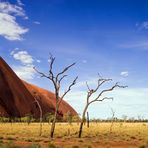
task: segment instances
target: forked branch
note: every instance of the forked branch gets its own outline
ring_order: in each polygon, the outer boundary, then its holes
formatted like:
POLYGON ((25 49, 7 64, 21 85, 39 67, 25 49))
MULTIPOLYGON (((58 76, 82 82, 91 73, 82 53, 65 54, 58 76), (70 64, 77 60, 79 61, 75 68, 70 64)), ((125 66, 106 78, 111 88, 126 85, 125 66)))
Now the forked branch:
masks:
MULTIPOLYGON (((65 69, 57 74, 57 76, 56 76, 56 82, 58 81, 60 75, 63 75, 64 73, 67 72, 71 67, 74 66, 76 63, 73 63, 62 70, 65 69)), ((62 77, 63 77, 63 76, 62 77)), ((64 76, 65 77, 65 76, 64 76)), ((61 79, 61 78, 60 79, 61 79)), ((62 79, 63 79, 63 78, 62 79)))
POLYGON ((78 75, 69 86, 68 88, 62 96, 61 99, 63 99, 67 93, 71 90, 71 87, 75 85, 78 78, 78 75))

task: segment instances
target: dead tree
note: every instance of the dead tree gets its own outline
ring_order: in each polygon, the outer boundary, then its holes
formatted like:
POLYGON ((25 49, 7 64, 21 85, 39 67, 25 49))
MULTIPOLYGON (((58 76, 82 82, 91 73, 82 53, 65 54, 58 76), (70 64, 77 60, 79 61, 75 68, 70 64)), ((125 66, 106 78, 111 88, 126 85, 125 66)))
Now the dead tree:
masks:
POLYGON ((34 93, 34 97, 35 101, 34 101, 37 105, 39 109, 40 115, 40 127, 39 136, 43 135, 42 134, 42 125, 43 115, 41 106, 39 102, 40 97, 38 96, 36 92, 32 92, 34 93))
POLYGON ((70 68, 76 64, 77 63, 72 63, 72 64, 66 67, 60 72, 56 74, 54 74, 53 69, 53 65, 55 60, 55 56, 54 58, 50 53, 50 57, 49 61, 50 59, 49 73, 48 75, 43 73, 39 71, 34 67, 34 68, 38 74, 39 73, 42 76, 40 77, 44 77, 48 79, 53 83, 55 94, 56 100, 55 107, 55 111, 53 121, 51 127, 50 133, 50 137, 53 138, 55 127, 56 122, 57 118, 57 114, 58 114, 59 107, 63 99, 66 95, 71 89, 71 87, 75 85, 76 84, 76 80, 79 78, 77 76, 68 87, 66 91, 63 94, 63 96, 62 94, 60 98, 60 93, 61 83, 64 78, 68 76, 65 74, 70 68))
POLYGON ((87 128, 89 128, 89 113, 87 111, 87 128))
POLYGON ((88 90, 87 95, 86 104, 84 108, 81 120, 80 128, 79 129, 79 133, 78 137, 81 138, 83 127, 83 126, 85 119, 85 115, 88 108, 90 104, 94 103, 95 102, 100 102, 108 99, 112 99, 113 101, 113 98, 105 97, 101 97, 106 93, 112 91, 116 88, 124 88, 128 86, 120 86, 119 83, 116 83, 111 87, 107 89, 102 90, 94 99, 91 99, 92 95, 94 95, 104 83, 112 81, 112 79, 107 79, 100 77, 100 74, 99 76, 100 78, 98 80, 97 87, 94 89, 90 89, 90 88, 87 83, 86 81, 86 85, 88 90))
POLYGON ((111 107, 111 111, 112 115, 111 120, 110 133, 112 133, 112 130, 115 118, 115 112, 111 107))

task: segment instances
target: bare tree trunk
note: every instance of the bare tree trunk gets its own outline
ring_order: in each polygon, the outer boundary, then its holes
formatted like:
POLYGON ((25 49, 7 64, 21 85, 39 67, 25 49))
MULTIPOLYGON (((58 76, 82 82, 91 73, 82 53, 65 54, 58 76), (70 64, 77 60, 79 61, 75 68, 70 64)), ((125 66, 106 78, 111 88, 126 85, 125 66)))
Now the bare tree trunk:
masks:
POLYGON ((83 112, 82 119, 80 124, 79 133, 79 138, 81 138, 83 127, 85 119, 85 115, 88 107, 88 105, 86 105, 84 111, 83 112))
POLYGON ((112 116, 111 120, 110 133, 112 133, 112 130, 114 122, 115 111, 111 108, 112 116))
POLYGON ((110 133, 112 133, 113 123, 114 125, 114 119, 112 119, 110 129, 110 133))
MULTIPOLYGON (((37 104, 39 108, 40 114, 40 127, 39 136, 43 135, 42 134, 42 122, 43 116, 42 118, 43 115, 41 106, 38 100, 39 97, 36 95, 34 99, 35 99, 35 101, 37 104)), ((36 92, 33 93, 36 94, 36 92)))
POLYGON ((87 126, 89 129, 89 113, 87 111, 87 126))
POLYGON ((57 117, 57 113, 58 111, 56 106, 56 108, 54 118, 51 126, 50 137, 51 138, 53 138, 54 133, 55 129, 55 126, 57 117))
POLYGON ((39 136, 43 135, 42 134, 42 109, 40 107, 40 131, 39 136))
POLYGON ((83 118, 80 124, 79 134, 79 138, 81 138, 83 126, 84 123, 83 118))

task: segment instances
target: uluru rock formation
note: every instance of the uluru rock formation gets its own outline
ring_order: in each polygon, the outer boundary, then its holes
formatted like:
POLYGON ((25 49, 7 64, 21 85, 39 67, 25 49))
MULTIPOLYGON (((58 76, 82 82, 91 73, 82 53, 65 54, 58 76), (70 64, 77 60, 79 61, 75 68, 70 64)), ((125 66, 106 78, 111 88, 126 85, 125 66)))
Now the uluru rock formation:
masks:
MULTIPOLYGON (((28 83, 20 79, 3 59, 4 58, 0 57, 0 116, 13 117, 22 117, 28 115, 26 114, 31 114, 35 117, 39 117, 39 110, 36 104, 35 103, 34 95, 34 91, 39 99, 40 100, 38 100, 41 106, 44 115, 47 113, 53 113, 55 109, 55 97, 54 93, 51 92, 36 86, 28 83)), ((77 112, 67 103, 63 100, 61 103, 58 114, 59 117, 64 116, 62 115, 68 112, 69 112, 73 115, 77 115, 77 112)))

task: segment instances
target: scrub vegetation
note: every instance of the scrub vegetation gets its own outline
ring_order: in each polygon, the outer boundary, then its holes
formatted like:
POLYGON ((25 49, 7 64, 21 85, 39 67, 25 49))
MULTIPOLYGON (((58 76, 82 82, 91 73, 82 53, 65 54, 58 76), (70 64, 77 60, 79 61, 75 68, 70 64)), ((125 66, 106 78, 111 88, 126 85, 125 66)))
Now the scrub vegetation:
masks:
POLYGON ((55 134, 54 138, 49 138, 49 133, 51 125, 47 123, 43 122, 42 130, 42 134, 40 137, 39 134, 40 123, 30 123, 30 124, 19 122, 21 123, 0 123, 0 147, 26 147, 31 148, 50 147, 54 148, 55 147, 65 147, 69 148, 80 147, 88 148, 95 147, 93 148, 106 147, 141 147, 147 147, 148 145, 148 133, 147 135, 148 127, 148 123, 146 122, 125 122, 121 121, 123 122, 115 122, 112 124, 112 122, 90 122, 89 127, 89 129, 85 123, 83 129, 82 138, 76 138, 78 137, 79 125, 81 123, 71 122, 73 123, 63 122, 58 122, 56 127, 55 130, 55 134), (112 126, 112 132, 110 132, 110 127, 112 126))

